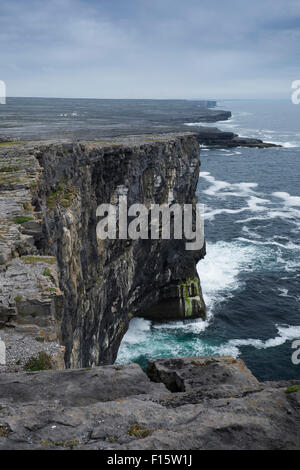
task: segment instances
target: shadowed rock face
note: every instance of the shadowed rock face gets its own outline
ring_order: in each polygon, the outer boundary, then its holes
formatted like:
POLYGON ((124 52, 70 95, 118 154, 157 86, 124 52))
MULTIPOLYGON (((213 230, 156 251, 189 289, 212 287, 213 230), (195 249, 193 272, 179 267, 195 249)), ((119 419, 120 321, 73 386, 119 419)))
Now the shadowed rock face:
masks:
POLYGON ((199 147, 194 135, 187 133, 146 136, 135 136, 90 142, 70 143, 47 142, 2 148, 3 155, 7 162, 4 170, 15 171, 12 164, 17 154, 19 166, 26 155, 30 166, 29 170, 25 163, 21 169, 25 175, 22 199, 9 172, 5 174, 3 188, 7 192, 2 204, 11 210, 2 224, 13 228, 17 246, 9 232, 4 247, 13 240, 12 248, 6 249, 0 274, 8 291, 0 302, 3 306, 2 319, 13 319, 15 323, 53 329, 51 339, 55 332, 60 343, 66 347, 65 359, 67 367, 81 367, 114 363, 121 340, 128 329, 131 316, 141 315, 163 319, 205 316, 205 308, 195 264, 205 255, 205 248, 195 251, 185 251, 185 240, 98 240, 96 233, 97 222, 96 210, 99 205, 105 203, 117 204, 119 195, 127 194, 128 206, 134 203, 145 204, 148 208, 153 203, 160 204, 176 202, 180 204, 196 202, 195 192, 200 168, 199 147), (14 290, 14 272, 21 279, 13 299, 8 293, 14 290), (23 206, 30 209, 29 217, 23 206), (29 201, 21 205, 18 200, 29 201), (16 205, 18 217, 14 219, 16 205), (28 172, 34 174, 29 180, 28 172))
POLYGON ((170 393, 162 383, 151 382, 138 365, 97 367, 90 370, 49 371, 32 373, 0 374, 0 449, 35 449, 130 450, 149 449, 154 450, 243 449, 300 449, 300 394, 299 387, 289 387, 293 382, 259 383, 242 362, 231 358, 196 357, 188 358, 162 359, 151 363, 149 377, 165 382, 168 387, 175 373, 185 391, 170 393))
POLYGON ((172 302, 173 318, 195 317, 203 315, 205 310, 195 266, 197 261, 204 255, 203 251, 186 251, 184 240, 123 240, 98 241, 96 235, 96 208, 103 203, 117 203, 119 195, 126 193, 128 198, 128 206, 134 203, 141 203, 149 207, 151 203, 162 204, 168 202, 171 193, 174 201, 182 204, 195 202, 195 191, 199 173, 199 152, 197 143, 192 135, 167 135, 155 137, 142 137, 96 143, 84 143, 73 145, 54 146, 40 152, 37 156, 44 170, 43 181, 39 188, 37 201, 45 215, 45 241, 43 249, 57 256, 61 288, 64 292, 65 302, 62 318, 62 341, 66 348, 67 365, 73 367, 113 363, 116 357, 119 345, 132 316, 143 314, 147 316, 146 308, 156 304, 161 319, 165 318, 164 309, 167 301, 172 302), (50 206, 60 184, 67 185, 60 191, 65 195, 71 193, 71 201, 56 205, 49 211, 50 206), (188 292, 186 300, 178 287, 181 282, 195 285, 197 293, 188 292), (188 301, 191 309, 186 308, 188 301))

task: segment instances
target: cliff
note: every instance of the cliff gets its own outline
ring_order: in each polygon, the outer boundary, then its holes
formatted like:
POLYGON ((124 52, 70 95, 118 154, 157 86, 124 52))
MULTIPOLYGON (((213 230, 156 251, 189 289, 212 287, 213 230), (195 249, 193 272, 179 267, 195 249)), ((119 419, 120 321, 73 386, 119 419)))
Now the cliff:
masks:
MULTIPOLYGON (((88 142, 55 142, 0 144, 0 202, 1 206, 0 273, 0 320, 5 327, 6 339, 11 331, 29 334, 31 343, 35 341, 51 342, 56 354, 61 357, 60 345, 64 347, 66 367, 83 367, 114 363, 121 341, 133 316, 141 315, 151 318, 180 318, 205 316, 205 308, 195 264, 205 255, 205 247, 197 251, 185 251, 185 240, 98 240, 96 236, 97 219, 96 210, 101 203, 116 203, 119 194, 127 193, 128 205, 139 202, 148 206, 153 202, 161 204, 175 201, 181 204, 195 202, 195 191, 199 174, 199 147, 193 134, 186 133, 151 136, 136 136, 88 142)), ((13 366, 23 365, 22 359, 13 358, 13 366)))
POLYGON ((230 358, 195 357, 191 358, 162 359, 150 362, 147 376, 138 365, 97 367, 90 370, 47 371, 36 373, 0 374, 0 449, 47 449, 114 450, 195 450, 200 449, 269 450, 300 449, 300 382, 259 383, 241 360, 230 358))

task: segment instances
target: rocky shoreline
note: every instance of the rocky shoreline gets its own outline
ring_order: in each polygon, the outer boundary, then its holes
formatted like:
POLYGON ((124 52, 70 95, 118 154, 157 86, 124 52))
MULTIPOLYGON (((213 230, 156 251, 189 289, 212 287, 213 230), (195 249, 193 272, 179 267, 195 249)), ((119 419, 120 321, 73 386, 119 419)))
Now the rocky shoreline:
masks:
POLYGON ((232 132, 228 132, 222 131, 217 128, 201 127, 197 127, 197 129, 195 132, 199 144, 204 146, 208 148, 231 148, 238 147, 261 148, 269 148, 280 147, 282 146, 277 144, 264 142, 262 140, 258 139, 242 137, 232 132))
POLYGON ((300 448, 300 381, 259 383, 241 360, 228 357, 218 358, 208 357, 151 360, 146 375, 137 364, 62 371, 51 371, 11 374, 0 374, 0 450, 64 450, 68 449, 87 450, 238 450, 294 450, 300 448))

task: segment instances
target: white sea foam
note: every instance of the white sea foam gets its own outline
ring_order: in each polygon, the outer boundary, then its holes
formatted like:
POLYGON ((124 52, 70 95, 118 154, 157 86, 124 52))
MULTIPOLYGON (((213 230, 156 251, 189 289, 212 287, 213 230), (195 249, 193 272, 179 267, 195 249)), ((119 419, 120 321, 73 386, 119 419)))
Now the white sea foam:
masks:
POLYGON ((260 237, 262 236, 252 230, 250 230, 247 226, 243 226, 242 231, 246 233, 249 236, 256 239, 258 238, 262 238, 260 237))
POLYGON ((218 180, 208 172, 201 172, 200 177, 204 179, 212 185, 209 188, 203 191, 203 193, 211 196, 226 197, 247 197, 253 195, 253 196, 257 193, 253 190, 258 187, 257 183, 248 182, 232 183, 226 182, 228 181, 218 180))
POLYGON ((243 212, 249 209, 247 208, 243 208, 239 209, 215 209, 209 212, 210 211, 205 211, 203 216, 204 220, 214 220, 214 219, 216 215, 225 214, 235 214, 243 212))
POLYGON ((296 196, 291 196, 289 193, 285 192, 273 192, 272 195, 283 200, 285 205, 289 207, 294 206, 300 206, 300 197, 296 196))
POLYGON ((279 287, 278 289, 279 293, 280 291, 279 296, 285 297, 288 297, 288 289, 283 288, 279 287))
POLYGON ((266 209, 265 205, 270 203, 271 202, 267 199, 259 198, 254 196, 250 196, 247 202, 250 211, 251 210, 253 212, 258 212, 266 210, 266 209))
POLYGON ((249 243, 257 245, 262 245, 266 246, 271 245, 277 246, 281 248, 292 250, 296 249, 299 250, 300 248, 300 246, 290 242, 285 245, 281 243, 274 241, 274 239, 268 239, 265 241, 264 242, 256 240, 249 239, 242 237, 238 237, 237 240, 239 240, 243 242, 249 243))
POLYGON ((197 270, 200 277, 205 302, 206 302, 208 309, 212 309, 216 302, 224 300, 224 293, 228 297, 232 292, 240 287, 241 283, 238 278, 240 271, 253 263, 257 259, 258 255, 257 248, 253 246, 247 246, 239 242, 227 242, 221 241, 214 244, 207 243, 207 254, 205 258, 197 264, 197 270))
POLYGON ((209 188, 203 191, 204 194, 221 198, 234 197, 247 198, 247 206, 236 209, 222 208, 212 209, 208 212, 207 207, 204 216, 205 220, 213 220, 217 215, 224 214, 237 214, 245 211, 258 212, 266 211, 266 205, 270 204, 270 201, 261 197, 257 197, 258 192, 254 191, 257 187, 257 183, 242 182, 238 183, 232 183, 214 178, 209 172, 202 172, 199 176, 211 184, 209 188))
MULTIPOLYGON (((214 306, 230 297, 235 290, 242 287, 242 283, 238 278, 241 270, 250 269, 258 255, 256 247, 245 245, 239 242, 222 242, 213 244, 207 243, 207 255, 204 260, 198 263, 197 268, 200 278, 205 301, 207 306, 207 317, 205 321, 200 319, 187 322, 177 321, 165 323, 153 323, 137 317, 131 321, 129 329, 123 339, 118 358, 118 362, 127 362, 132 357, 133 349, 136 355, 146 353, 156 357, 162 354, 169 355, 184 354, 183 345, 179 345, 174 335, 174 342, 170 338, 171 331, 199 335, 208 327, 214 315, 214 306), (168 335, 168 344, 165 344, 164 335, 168 335), (155 336, 151 336, 151 330, 157 332, 155 336)), ((209 347, 200 339, 193 343, 193 351, 198 354, 218 354, 235 352, 231 345, 222 346, 219 352, 209 347)), ((190 353, 187 349, 186 354, 190 353)))
POLYGON ((248 339, 233 339, 229 341, 224 346, 227 348, 235 348, 235 357, 237 357, 241 352, 239 348, 245 346, 251 346, 257 349, 266 349, 279 346, 289 341, 300 338, 300 326, 296 326, 284 325, 285 326, 276 325, 278 333, 276 337, 263 341, 264 340, 250 338, 248 339))
POLYGON ((180 321, 178 322, 174 321, 167 324, 163 323, 157 323, 153 324, 153 330, 176 330, 180 329, 183 333, 191 333, 198 334, 204 331, 208 326, 212 317, 212 312, 209 312, 205 321, 201 319, 197 319, 193 321, 184 322, 180 321))
POLYGON ((130 344, 134 344, 138 341, 143 341, 147 335, 147 334, 150 330, 151 326, 151 322, 142 318, 133 318, 130 323, 130 326, 128 330, 123 339, 124 343, 130 344))
POLYGON ((298 148, 300 145, 300 143, 298 142, 292 142, 276 141, 271 141, 269 142, 277 145, 281 145, 284 148, 298 148))

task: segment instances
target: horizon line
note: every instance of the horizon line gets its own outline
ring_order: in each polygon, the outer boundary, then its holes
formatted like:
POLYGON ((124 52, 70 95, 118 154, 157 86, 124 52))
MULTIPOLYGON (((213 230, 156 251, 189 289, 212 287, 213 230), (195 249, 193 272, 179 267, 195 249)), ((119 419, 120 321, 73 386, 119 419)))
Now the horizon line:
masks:
POLYGON ((255 101, 260 100, 258 101, 286 100, 290 99, 287 97, 274 98, 276 97, 268 98, 249 98, 245 97, 241 98, 183 98, 123 98, 115 98, 77 97, 64 97, 42 96, 7 96, 6 99, 51 99, 74 100, 105 100, 109 101, 113 100, 140 101, 216 101, 255 101))

